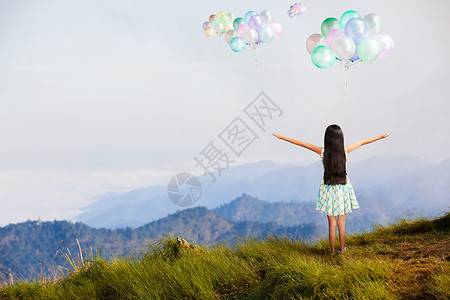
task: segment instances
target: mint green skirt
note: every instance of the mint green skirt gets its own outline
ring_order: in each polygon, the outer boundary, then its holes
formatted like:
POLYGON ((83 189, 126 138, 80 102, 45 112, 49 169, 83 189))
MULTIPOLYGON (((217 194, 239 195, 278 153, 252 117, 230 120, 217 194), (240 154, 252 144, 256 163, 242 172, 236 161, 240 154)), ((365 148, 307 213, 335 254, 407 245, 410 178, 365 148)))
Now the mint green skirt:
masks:
POLYGON ((360 208, 359 207, 353 187, 348 177, 347 178, 347 183, 338 185, 325 185, 323 179, 319 189, 318 198, 316 206, 316 209, 329 216, 334 216, 343 215, 352 212, 353 208, 354 209, 360 208))

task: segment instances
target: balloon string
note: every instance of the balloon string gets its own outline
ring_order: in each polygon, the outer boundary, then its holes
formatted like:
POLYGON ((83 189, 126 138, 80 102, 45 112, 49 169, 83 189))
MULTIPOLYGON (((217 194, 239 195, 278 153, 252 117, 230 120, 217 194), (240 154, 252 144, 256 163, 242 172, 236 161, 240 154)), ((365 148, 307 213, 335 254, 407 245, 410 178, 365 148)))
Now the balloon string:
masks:
POLYGON ((258 67, 258 60, 256 52, 256 47, 253 48, 255 59, 255 63, 257 69, 258 67))
POLYGON ((348 65, 345 65, 344 67, 346 70, 346 76, 345 93, 345 100, 347 100, 348 96, 348 91, 349 81, 350 69, 348 65))

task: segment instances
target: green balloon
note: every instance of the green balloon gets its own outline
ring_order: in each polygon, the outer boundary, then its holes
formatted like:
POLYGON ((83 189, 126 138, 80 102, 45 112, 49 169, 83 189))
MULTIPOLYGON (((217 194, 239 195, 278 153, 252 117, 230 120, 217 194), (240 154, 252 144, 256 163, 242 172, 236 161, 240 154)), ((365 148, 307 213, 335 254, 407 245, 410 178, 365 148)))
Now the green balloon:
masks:
POLYGON ((359 43, 357 47, 357 52, 362 62, 371 62, 375 60, 379 57, 380 54, 382 49, 381 44, 379 41, 374 38, 366 38, 359 43))
POLYGON ((328 68, 334 65, 336 58, 331 48, 322 45, 317 47, 312 51, 311 56, 311 57, 313 64, 319 68, 328 68))
POLYGON ((352 10, 348 10, 350 11, 347 11, 341 16, 340 21, 340 25, 342 30, 345 30, 345 26, 348 21, 353 18, 361 18, 360 14, 357 12, 352 10))
POLYGON ((220 21, 224 26, 231 21, 230 17, 228 15, 224 14, 225 15, 221 15, 219 19, 219 23, 220 21))
POLYGON ((331 30, 336 29, 340 29, 340 22, 337 18, 331 17, 324 20, 321 25, 321 31, 324 36, 328 36, 327 35, 331 30))

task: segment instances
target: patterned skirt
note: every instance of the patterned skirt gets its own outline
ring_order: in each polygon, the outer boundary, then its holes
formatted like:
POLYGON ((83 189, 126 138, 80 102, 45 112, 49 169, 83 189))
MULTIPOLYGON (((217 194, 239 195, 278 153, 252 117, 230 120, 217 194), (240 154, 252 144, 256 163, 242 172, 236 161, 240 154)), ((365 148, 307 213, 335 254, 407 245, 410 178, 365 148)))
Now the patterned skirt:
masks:
POLYGON ((317 200, 316 209, 329 216, 334 216, 343 215, 352 212, 353 208, 354 209, 360 208, 356 198, 353 187, 348 177, 347 178, 347 183, 338 185, 325 185, 323 179, 320 186, 317 200))

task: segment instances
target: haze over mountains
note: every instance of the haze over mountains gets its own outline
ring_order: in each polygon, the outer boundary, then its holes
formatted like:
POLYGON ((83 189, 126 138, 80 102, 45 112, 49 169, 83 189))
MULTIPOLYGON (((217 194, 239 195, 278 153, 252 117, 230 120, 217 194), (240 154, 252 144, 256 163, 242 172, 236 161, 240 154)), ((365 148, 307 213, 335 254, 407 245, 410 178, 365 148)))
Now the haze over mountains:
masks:
MULTIPOLYGON (((364 228, 371 222, 385 223, 393 220, 399 216, 415 216, 420 215, 429 216, 447 210, 450 203, 446 188, 450 181, 450 158, 436 164, 410 155, 398 157, 375 157, 361 162, 348 164, 347 171, 354 186, 361 209, 355 211, 355 216, 364 215, 365 222, 356 222, 364 228)), ((204 206, 210 209, 215 209, 230 202, 244 193, 268 202, 296 202, 292 206, 302 207, 303 214, 323 217, 320 213, 314 210, 317 193, 323 170, 320 162, 305 166, 287 166, 268 161, 263 161, 255 163, 242 165, 224 171, 214 184, 208 175, 199 177, 202 183, 202 196, 194 206, 204 206)), ((91 226, 111 228, 137 227, 166 216, 180 209, 170 201, 167 195, 167 186, 151 186, 147 188, 134 190, 124 194, 108 194, 101 196, 97 202, 85 208, 85 212, 79 215, 77 219, 91 226)), ((251 213, 266 215, 271 211, 259 212, 249 208, 251 213)), ((279 218, 280 224, 294 224, 294 219, 284 222, 279 218)), ((297 224, 303 223, 300 215, 297 224)))

